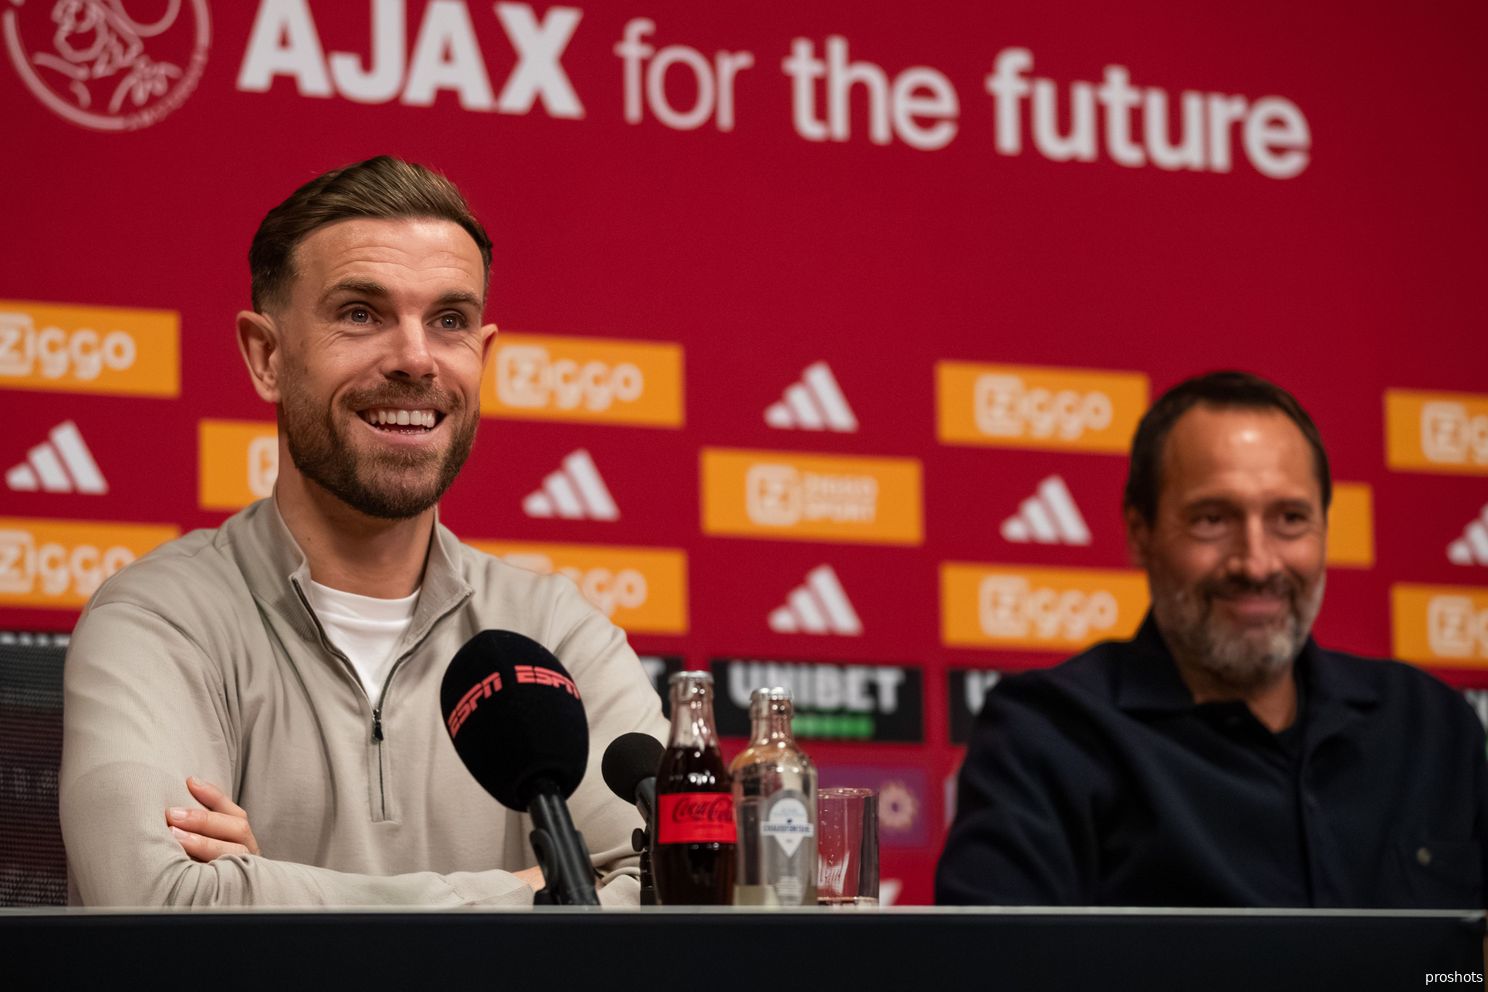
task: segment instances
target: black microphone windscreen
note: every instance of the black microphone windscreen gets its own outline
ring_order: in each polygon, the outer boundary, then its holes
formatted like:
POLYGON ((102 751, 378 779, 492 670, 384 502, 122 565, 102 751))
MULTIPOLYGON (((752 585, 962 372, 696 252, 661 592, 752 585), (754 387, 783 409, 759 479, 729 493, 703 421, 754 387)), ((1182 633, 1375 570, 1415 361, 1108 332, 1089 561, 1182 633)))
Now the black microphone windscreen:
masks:
POLYGON ((631 732, 616 738, 607 748, 602 759, 601 769, 604 780, 612 792, 627 802, 635 803, 637 786, 645 779, 656 775, 665 752, 664 746, 655 738, 645 733, 631 732))
POLYGON ((588 756, 588 724, 576 685, 556 657, 542 645, 520 634, 502 630, 485 630, 476 635, 458 651, 445 673, 441 688, 441 707, 449 737, 473 777, 505 807, 525 812, 540 779, 552 780, 565 799, 577 788, 583 777, 588 756))

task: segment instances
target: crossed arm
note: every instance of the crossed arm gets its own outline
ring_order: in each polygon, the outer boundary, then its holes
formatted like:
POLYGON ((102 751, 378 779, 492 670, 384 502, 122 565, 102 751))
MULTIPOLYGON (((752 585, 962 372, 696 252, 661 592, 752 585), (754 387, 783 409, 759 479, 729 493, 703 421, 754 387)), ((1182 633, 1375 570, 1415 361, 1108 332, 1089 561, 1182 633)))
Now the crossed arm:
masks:
MULTIPOLYGON (((215 785, 192 776, 186 779, 187 790, 204 808, 170 807, 165 812, 165 818, 171 832, 186 854, 196 862, 207 863, 226 855, 258 855, 262 853, 252 830, 247 812, 215 785)), ((535 891, 543 889, 544 881, 540 866, 511 872, 535 891)))

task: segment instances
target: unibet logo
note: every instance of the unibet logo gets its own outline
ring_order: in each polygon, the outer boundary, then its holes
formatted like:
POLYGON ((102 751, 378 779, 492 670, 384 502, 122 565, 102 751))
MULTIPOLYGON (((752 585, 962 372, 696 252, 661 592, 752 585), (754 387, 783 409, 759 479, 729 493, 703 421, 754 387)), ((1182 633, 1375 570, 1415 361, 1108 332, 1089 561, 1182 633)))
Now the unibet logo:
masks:
POLYGON ((1016 647, 1066 651, 1081 648, 1097 640, 1132 636, 1147 606, 1146 578, 1141 572, 1093 569, 1039 569, 946 562, 941 567, 942 641, 949 646, 1016 647))
POLYGON ((494 541, 471 541, 471 546, 502 558, 512 565, 544 574, 559 573, 571 579, 586 599, 623 629, 636 633, 681 634, 688 630, 687 589, 687 556, 681 549, 494 541))
POLYGON ((179 316, 175 312, 57 305, 17 301, 0 301, 0 388, 36 389, 68 392, 173 397, 179 394, 179 316))
POLYGON ((791 690, 795 714, 794 727, 797 737, 821 739, 848 739, 917 742, 923 740, 923 675, 917 666, 903 665, 808 663, 735 658, 714 659, 710 665, 718 690, 714 701, 718 732, 724 736, 746 736, 750 730, 749 704, 754 688, 780 686, 791 690))
POLYGON ((81 607, 106 578, 158 545, 179 535, 177 528, 168 526, 0 518, 0 606, 25 606, 71 608, 81 607))
POLYGON ((1147 403, 1148 381, 1143 374, 1124 372, 1099 372, 1025 366, 987 365, 943 360, 936 365, 938 438, 944 443, 1095 452, 1124 453, 1147 403))
POLYGON ((199 504, 203 509, 236 510, 272 494, 278 467, 278 446, 276 425, 270 422, 203 419, 198 425, 199 504))
POLYGON ((1488 394, 1431 393, 1392 389, 1385 392, 1387 443, 1387 463, 1392 469, 1471 474, 1488 474, 1488 394))
POLYGON ((916 459, 864 458, 705 448, 702 455, 704 533, 786 539, 902 544, 917 544, 922 540, 921 465, 916 459))
POLYGON ((660 427, 683 426, 682 379, 682 347, 676 344, 567 337, 503 334, 496 339, 495 354, 482 393, 482 411, 485 416, 513 419, 576 421, 660 427))
POLYGON ((1397 584, 1391 587, 1394 654, 1407 660, 1450 667, 1488 667, 1488 588, 1397 584))

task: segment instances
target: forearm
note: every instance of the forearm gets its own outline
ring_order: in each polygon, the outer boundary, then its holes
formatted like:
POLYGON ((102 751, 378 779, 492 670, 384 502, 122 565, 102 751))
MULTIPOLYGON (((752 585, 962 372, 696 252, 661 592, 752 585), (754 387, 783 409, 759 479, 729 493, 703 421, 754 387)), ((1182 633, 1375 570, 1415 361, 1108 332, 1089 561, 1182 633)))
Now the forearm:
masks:
POLYGON ((455 873, 417 872, 383 876, 345 872, 253 855, 224 856, 203 864, 190 859, 165 825, 163 805, 141 800, 139 796, 168 794, 173 784, 168 773, 137 765, 119 763, 99 766, 67 782, 60 796, 61 819, 71 875, 83 904, 92 906, 205 907, 266 906, 520 906, 532 903, 532 889, 510 872, 497 869, 455 873))

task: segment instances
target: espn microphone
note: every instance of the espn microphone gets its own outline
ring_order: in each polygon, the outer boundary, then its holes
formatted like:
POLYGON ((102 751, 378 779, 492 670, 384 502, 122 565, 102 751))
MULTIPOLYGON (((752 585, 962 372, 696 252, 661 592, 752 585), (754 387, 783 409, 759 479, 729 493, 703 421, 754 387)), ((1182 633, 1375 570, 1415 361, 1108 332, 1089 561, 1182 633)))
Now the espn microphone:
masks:
POLYGON ((440 696, 441 709, 453 746, 472 775, 501 805, 530 815, 535 826, 530 836, 552 902, 570 905, 598 905, 591 859, 582 837, 574 827, 565 801, 583 780, 588 754, 588 725, 578 689, 558 659, 542 645, 518 633, 488 629, 475 635, 458 651, 443 677, 440 696))
POLYGON ((602 760, 601 771, 606 784, 621 799, 635 804, 643 816, 645 829, 637 828, 632 835, 632 848, 640 855, 641 905, 656 905, 656 900, 651 865, 651 852, 656 802, 656 775, 665 752, 663 745, 648 734, 632 732, 616 738, 606 750, 602 760))

